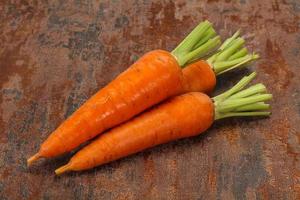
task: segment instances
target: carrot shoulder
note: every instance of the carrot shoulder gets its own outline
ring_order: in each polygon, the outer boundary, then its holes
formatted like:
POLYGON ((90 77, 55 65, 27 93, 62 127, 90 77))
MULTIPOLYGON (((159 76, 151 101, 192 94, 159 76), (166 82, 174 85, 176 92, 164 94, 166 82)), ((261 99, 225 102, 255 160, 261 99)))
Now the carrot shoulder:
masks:
POLYGON ((189 92, 200 92, 207 93, 207 94, 212 92, 216 84, 216 76, 211 66, 204 60, 201 60, 190 64, 182 70, 184 82, 184 91, 189 92))

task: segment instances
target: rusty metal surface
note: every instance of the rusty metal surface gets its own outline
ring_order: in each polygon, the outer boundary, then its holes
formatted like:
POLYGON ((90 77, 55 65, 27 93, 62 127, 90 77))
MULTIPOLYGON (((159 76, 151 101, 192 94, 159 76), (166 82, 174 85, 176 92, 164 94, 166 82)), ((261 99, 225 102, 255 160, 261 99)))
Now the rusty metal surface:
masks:
MULTIPOLYGON (((242 0, 238 1, 218 0, 198 1, 194 0, 162 1, 123 1, 117 0, 94 1, 90 0, 62 1, 0 1, 0 199, 173 199, 300 199, 300 68, 299 64, 300 50, 300 2, 296 0, 242 0), (199 20, 208 19, 212 21, 223 38, 239 28, 248 36, 256 35, 248 40, 248 46, 260 53, 261 59, 249 69, 259 72, 257 81, 263 81, 274 95, 272 118, 266 119, 230 119, 218 122, 208 131, 201 136, 167 144, 83 173, 73 173, 60 177, 55 177, 53 170, 67 161, 70 155, 39 163, 31 169, 27 169, 25 159, 34 152, 51 131, 78 107, 81 103, 125 69, 140 56, 151 49, 161 48, 171 50, 199 20)), ((246 69, 219 77, 217 92, 226 89, 248 72, 246 69)))

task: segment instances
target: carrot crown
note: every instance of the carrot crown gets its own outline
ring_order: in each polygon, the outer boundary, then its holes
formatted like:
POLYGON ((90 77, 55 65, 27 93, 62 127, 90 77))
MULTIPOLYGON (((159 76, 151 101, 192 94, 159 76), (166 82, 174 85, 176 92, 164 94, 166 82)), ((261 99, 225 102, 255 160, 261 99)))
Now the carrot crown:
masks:
POLYGON ((216 33, 214 29, 209 21, 206 21, 202 22, 191 32, 189 34, 172 52, 172 54, 177 60, 179 64, 182 68, 184 68, 186 64, 198 59, 202 58, 205 56, 221 44, 221 40, 220 38, 216 33))
POLYGON ((226 40, 225 41, 220 47, 217 52, 209 58, 208 57, 207 61, 213 68, 217 76, 221 74, 239 67, 242 67, 251 62, 259 58, 259 54, 253 53, 249 54, 247 49, 248 48, 244 47, 245 41, 242 37, 239 37, 241 31, 237 31, 234 35, 226 40))
POLYGON ((272 95, 267 93, 266 87, 260 83, 252 86, 246 89, 242 89, 248 84, 255 78, 256 74, 254 71, 253 73, 245 77, 237 83, 237 84, 227 91, 213 98, 215 107, 215 120, 229 117, 240 116, 268 116, 272 113, 269 111, 270 105, 265 103, 265 101, 272 99, 272 95))

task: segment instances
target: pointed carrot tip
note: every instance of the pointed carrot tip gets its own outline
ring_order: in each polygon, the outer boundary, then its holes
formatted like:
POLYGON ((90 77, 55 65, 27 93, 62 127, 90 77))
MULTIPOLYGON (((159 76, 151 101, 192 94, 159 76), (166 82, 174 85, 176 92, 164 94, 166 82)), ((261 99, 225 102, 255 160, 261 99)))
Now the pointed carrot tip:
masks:
POLYGON ((27 160, 27 165, 28 167, 32 165, 33 162, 37 160, 41 157, 39 153, 37 153, 28 159, 27 160))
POLYGON ((71 170, 70 167, 70 166, 71 165, 67 164, 63 166, 62 166, 55 170, 56 175, 60 175, 66 172, 71 170))

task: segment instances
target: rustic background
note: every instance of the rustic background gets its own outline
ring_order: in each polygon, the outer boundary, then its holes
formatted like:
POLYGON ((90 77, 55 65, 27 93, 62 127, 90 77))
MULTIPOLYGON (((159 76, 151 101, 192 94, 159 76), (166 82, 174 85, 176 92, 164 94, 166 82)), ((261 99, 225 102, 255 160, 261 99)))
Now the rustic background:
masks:
POLYGON ((176 1, 162 0, 132 0, 123 1, 119 0, 27 1, 0 1, 0 199, 178 199, 300 199, 300 96, 299 62, 300 52, 300 0, 241 0, 237 1, 223 0, 180 0, 176 1), (38 147, 54 128, 59 124, 90 96, 124 70, 140 56, 149 50, 159 48, 170 50, 202 19, 208 19, 214 23, 217 30, 224 38, 240 28, 247 37, 248 47, 260 53, 261 59, 249 68, 230 73, 219 78, 217 91, 223 91, 251 71, 256 70, 259 74, 256 82, 262 81, 274 95, 272 103, 273 116, 265 119, 229 119, 218 122, 208 131, 199 137, 173 142, 83 173, 73 173, 55 178, 54 169, 67 162, 71 155, 39 163, 29 170, 26 166, 26 158, 37 151, 38 147))

